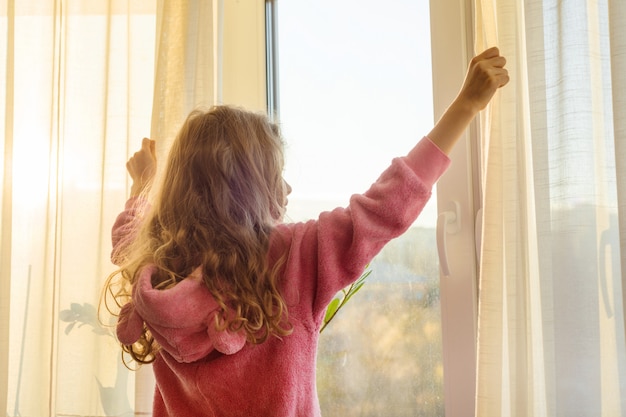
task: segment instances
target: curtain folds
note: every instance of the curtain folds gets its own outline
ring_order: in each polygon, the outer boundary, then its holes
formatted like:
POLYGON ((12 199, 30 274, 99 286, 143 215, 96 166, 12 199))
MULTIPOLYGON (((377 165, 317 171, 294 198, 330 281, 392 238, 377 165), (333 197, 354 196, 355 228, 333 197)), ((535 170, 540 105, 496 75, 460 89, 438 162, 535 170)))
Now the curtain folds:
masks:
POLYGON ((0 43, 0 176, 1 180, 0 301, 0 407, 7 416, 61 416, 78 415, 101 416, 128 416, 151 411, 152 390, 149 367, 142 373, 134 373, 123 367, 112 327, 99 324, 97 311, 102 283, 115 267, 108 261, 111 248, 109 229, 128 196, 128 177, 124 169, 126 160, 140 145, 142 137, 154 135, 162 155, 183 118, 193 107, 213 105, 216 99, 220 1, 113 0, 104 2, 76 0, 0 1, 0 32, 8 34, 0 43))
POLYGON ((163 156, 178 129, 190 111, 198 107, 205 107, 221 102, 221 53, 223 1, 217 0, 204 1, 196 0, 179 0, 175 1, 157 0, 157 45, 155 67, 155 82, 151 131, 151 138, 157 140, 157 151, 163 156))
POLYGON ((481 116, 482 155, 483 220, 480 280, 476 415, 485 416, 623 415, 626 411, 626 351, 624 326, 625 248, 626 239, 624 125, 626 121, 623 93, 626 80, 624 44, 626 23, 623 2, 582 0, 569 2, 553 0, 476 0, 476 51, 496 44, 507 58, 512 81, 481 116))

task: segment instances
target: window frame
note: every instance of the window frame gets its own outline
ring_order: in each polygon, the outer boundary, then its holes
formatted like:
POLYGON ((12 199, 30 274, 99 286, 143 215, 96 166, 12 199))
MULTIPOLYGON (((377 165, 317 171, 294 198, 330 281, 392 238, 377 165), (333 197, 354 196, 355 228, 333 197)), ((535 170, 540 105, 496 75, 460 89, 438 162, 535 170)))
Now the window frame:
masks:
MULTIPOLYGON (((444 396, 446 417, 458 417, 467 415, 468 410, 475 410, 477 343, 478 284, 479 269, 477 255, 480 244, 480 179, 478 170, 479 134, 478 122, 476 118, 461 138, 450 155, 453 163, 437 184, 437 206, 438 216, 449 209, 451 205, 458 204, 461 226, 457 233, 446 235, 445 243, 450 274, 446 276, 440 275, 440 286, 444 371, 444 396)), ((430 0, 431 10, 431 41, 433 72, 433 90, 435 121, 440 117, 455 97, 463 82, 468 62, 473 55, 473 2, 466 0, 430 0)), ((445 242, 437 242, 442 247, 445 242)))

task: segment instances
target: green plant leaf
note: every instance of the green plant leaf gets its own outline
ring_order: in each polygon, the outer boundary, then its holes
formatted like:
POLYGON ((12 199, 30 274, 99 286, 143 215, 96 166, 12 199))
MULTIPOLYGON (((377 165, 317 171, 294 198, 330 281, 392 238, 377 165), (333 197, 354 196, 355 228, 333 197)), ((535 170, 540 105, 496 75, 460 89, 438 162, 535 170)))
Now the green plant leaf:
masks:
POLYGON ((360 282, 356 283, 351 287, 342 304, 344 304, 348 302, 351 297, 355 294, 362 288, 365 283, 366 282, 360 282))
POLYGON ((358 292, 363 286, 367 277, 371 274, 372 271, 368 269, 369 264, 365 266, 367 270, 354 282, 350 285, 342 289, 341 292, 342 296, 338 297, 336 296, 328 305, 322 327, 321 325, 320 333, 323 331, 338 312, 349 300, 352 296, 358 292))
POLYGON ((331 320, 338 310, 340 305, 340 299, 338 298, 334 298, 329 305, 326 311, 325 317, 324 320, 325 324, 331 320))

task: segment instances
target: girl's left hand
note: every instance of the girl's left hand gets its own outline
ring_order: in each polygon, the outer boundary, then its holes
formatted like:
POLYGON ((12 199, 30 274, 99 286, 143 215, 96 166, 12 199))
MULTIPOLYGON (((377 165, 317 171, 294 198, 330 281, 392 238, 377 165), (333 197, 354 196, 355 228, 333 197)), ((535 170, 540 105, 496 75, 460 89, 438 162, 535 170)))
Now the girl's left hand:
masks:
POLYGON ((151 183, 156 173, 156 158, 155 141, 147 138, 143 138, 141 149, 134 154, 128 161, 126 165, 127 170, 133 180, 133 183, 131 189, 131 196, 137 196, 147 188, 151 183))
POLYGON ((469 66, 464 83, 457 100, 463 100, 477 113, 485 108, 497 90, 506 85, 509 81, 509 76, 508 72, 504 67, 506 63, 506 59, 501 56, 497 47, 493 47, 486 50, 472 59, 469 66))

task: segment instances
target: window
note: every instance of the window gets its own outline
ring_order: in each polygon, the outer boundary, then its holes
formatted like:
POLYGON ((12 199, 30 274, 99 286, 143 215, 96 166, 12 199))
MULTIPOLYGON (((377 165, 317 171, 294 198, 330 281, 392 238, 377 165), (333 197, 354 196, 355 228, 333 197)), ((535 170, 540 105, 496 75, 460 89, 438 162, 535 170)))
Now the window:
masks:
MULTIPOLYGON (((427 1, 394 0, 389 2, 346 0, 327 4, 298 2, 268 2, 269 27, 274 27, 274 39, 269 38, 269 50, 278 54, 270 56, 269 108, 277 113, 287 145, 286 179, 293 186, 287 216, 295 221, 316 217, 319 212, 346 204, 351 193, 365 191, 394 157, 404 155, 433 125, 430 11, 427 1)), ((439 274, 436 240, 437 200, 434 195, 415 225, 402 237, 390 243, 370 265, 371 273, 364 286, 337 315, 321 337, 318 358, 318 388, 323 414, 350 416, 407 415, 443 416, 444 412, 444 379, 439 274)), ((459 60, 462 74, 465 65, 459 60)))

